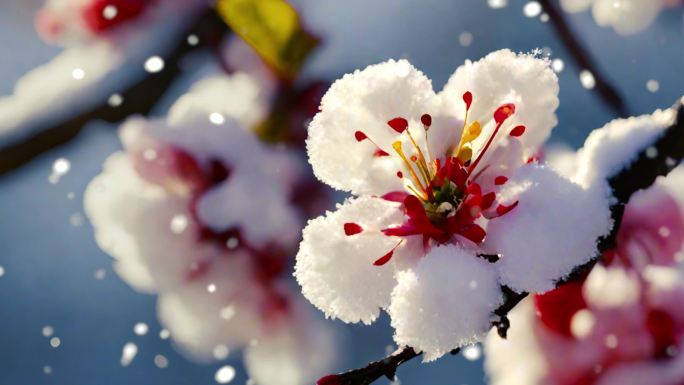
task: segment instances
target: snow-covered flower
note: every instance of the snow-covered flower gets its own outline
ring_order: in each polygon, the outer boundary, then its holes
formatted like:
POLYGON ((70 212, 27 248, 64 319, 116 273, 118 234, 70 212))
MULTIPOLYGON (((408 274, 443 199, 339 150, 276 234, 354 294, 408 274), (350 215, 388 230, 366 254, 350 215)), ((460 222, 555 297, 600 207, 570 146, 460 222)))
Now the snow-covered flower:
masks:
POLYGON ((85 209, 93 225, 98 245, 116 259, 116 272, 129 284, 140 291, 159 295, 158 310, 161 323, 168 329, 179 348, 190 356, 201 360, 224 359, 227 351, 244 347, 249 374, 261 384, 300 385, 325 371, 331 360, 332 337, 329 330, 313 317, 305 302, 290 289, 285 281, 302 224, 301 214, 290 201, 298 178, 298 162, 285 152, 276 152, 259 141, 249 128, 264 115, 266 110, 257 84, 247 74, 210 77, 200 82, 174 104, 166 117, 154 119, 131 118, 119 129, 124 150, 109 156, 102 173, 94 178, 85 192, 85 209), (272 371, 281 371, 282 377, 273 378, 272 371))
POLYGON ((561 0, 561 4, 564 10, 572 13, 585 11, 591 8, 592 13, 595 20, 598 25, 604 27, 612 27, 618 33, 622 35, 629 35, 640 31, 644 29, 653 22, 661 11, 668 6, 674 6, 683 2, 680 0, 561 0))
POLYGON ((506 341, 491 333, 486 342, 487 358, 486 367, 493 385, 628 385, 632 384, 679 385, 684 377, 684 357, 681 353, 684 341, 684 315, 681 304, 684 299, 684 201, 684 168, 680 167, 648 189, 635 195, 628 205, 619 231, 617 248, 606 253, 603 264, 596 266, 583 281, 569 283, 549 292, 527 300, 510 314, 511 327, 506 341))
POLYGON ((106 104, 116 109, 125 102, 122 93, 151 72, 161 71, 165 67, 164 58, 186 38, 187 31, 211 2, 204 0, 48 0, 37 16, 37 28, 47 40, 66 46, 64 50, 48 62, 30 71, 18 80, 12 94, 0 97, 0 143, 6 145, 22 140, 58 122, 62 122, 106 104))
POLYGON ((354 194, 334 212, 310 221, 304 231, 295 272, 305 297, 329 316, 348 322, 373 323, 382 308, 390 313, 397 343, 424 351, 426 360, 434 360, 452 349, 474 341, 488 330, 492 313, 502 301, 499 285, 506 285, 517 291, 544 291, 553 288, 554 282, 594 256, 596 239, 610 228, 606 189, 587 190, 532 160, 556 124, 558 83, 546 60, 504 50, 492 53, 478 62, 469 62, 457 69, 441 93, 434 93, 430 80, 404 60, 392 60, 349 74, 334 83, 321 102, 321 110, 310 124, 307 144, 309 160, 317 177, 332 187, 354 194))
POLYGON ((90 39, 94 39, 111 37, 115 33, 121 33, 126 26, 139 25, 146 23, 157 23, 159 19, 173 13, 188 11, 195 8, 208 6, 209 2, 205 0, 47 0, 36 16, 36 28, 44 39, 49 42, 59 42, 67 45, 80 44, 90 39))

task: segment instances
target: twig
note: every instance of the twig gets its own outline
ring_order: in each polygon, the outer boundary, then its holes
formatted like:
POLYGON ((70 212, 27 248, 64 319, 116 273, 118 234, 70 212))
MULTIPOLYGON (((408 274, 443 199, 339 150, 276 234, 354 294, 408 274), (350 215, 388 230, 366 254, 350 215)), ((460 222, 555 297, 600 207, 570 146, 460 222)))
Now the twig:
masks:
MULTIPOLYGON (((645 148, 640 152, 636 160, 608 180, 617 202, 611 206, 611 214, 615 224, 609 234, 599 239, 597 247, 597 257, 585 264, 577 267, 569 277, 558 283, 558 286, 577 278, 590 269, 600 260, 600 256, 606 251, 615 247, 617 235, 626 204, 634 193, 653 184, 657 177, 668 174, 684 157, 684 98, 672 108, 678 112, 673 123, 656 142, 645 148)), ((421 354, 410 347, 404 347, 391 355, 381 360, 373 362, 364 367, 340 374, 323 377, 318 381, 316 385, 368 385, 383 376, 393 379, 399 366, 421 354)), ((504 303, 494 313, 499 319, 492 321, 492 327, 497 328, 498 334, 504 339, 510 324, 507 317, 508 313, 529 294, 527 293, 518 293, 507 287, 501 287, 504 294, 504 303)))
POLYGON ((105 103, 69 119, 47 127, 37 130, 37 134, 19 142, 0 149, 0 176, 27 163, 41 154, 46 152, 75 138, 88 122, 99 119, 111 122, 118 122, 133 114, 147 114, 157 103, 180 73, 179 61, 188 53, 197 48, 186 43, 185 37, 191 33, 197 35, 205 46, 217 43, 227 30, 225 25, 212 10, 199 17, 197 21, 182 38, 176 47, 165 60, 165 65, 162 71, 149 75, 121 93, 125 102, 117 107, 112 107, 105 103))
POLYGON ((592 58, 576 37, 566 20, 564 15, 553 2, 553 0, 539 0, 546 14, 548 14, 551 24, 556 31, 561 40, 580 70, 587 70, 591 72, 595 80, 595 88, 602 99, 618 116, 623 117, 628 116, 628 111, 621 97, 614 86, 609 83, 592 58))

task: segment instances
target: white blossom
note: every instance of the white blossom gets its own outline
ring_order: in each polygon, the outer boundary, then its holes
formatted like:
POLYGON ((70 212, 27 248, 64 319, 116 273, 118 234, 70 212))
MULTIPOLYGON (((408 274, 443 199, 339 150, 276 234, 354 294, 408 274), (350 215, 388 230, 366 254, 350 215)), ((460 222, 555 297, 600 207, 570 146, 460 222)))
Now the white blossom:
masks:
POLYGON ((349 192, 356 196, 326 215, 310 221, 304 231, 295 273, 306 298, 329 316, 348 322, 370 323, 377 318, 381 309, 389 309, 397 343, 418 347, 431 361, 452 349, 474 340, 488 327, 488 315, 499 304, 499 283, 517 290, 546 290, 578 265, 592 257, 596 239, 610 228, 607 195, 588 190, 542 166, 525 164, 533 160, 556 122, 558 84, 547 60, 503 50, 459 67, 440 94, 434 93, 430 80, 405 60, 392 60, 349 74, 334 83, 323 98, 319 112, 310 124, 307 144, 309 160, 317 177, 332 187, 349 192), (443 310, 444 320, 436 314, 435 297, 442 288, 451 298, 443 310), (501 254, 500 268, 478 259, 480 253, 501 254), (564 249, 557 257, 548 253, 554 244, 564 245, 575 240, 581 247, 564 249), (471 287, 462 279, 472 274, 478 288, 470 301, 464 299, 471 287), (529 275, 530 287, 521 283, 521 274, 529 275), (555 226, 558 232, 541 230, 546 226, 555 226), (459 260, 445 262, 445 254, 459 260), (458 314, 468 314, 472 319, 458 318, 458 314), (429 249, 441 245, 434 254, 429 249))

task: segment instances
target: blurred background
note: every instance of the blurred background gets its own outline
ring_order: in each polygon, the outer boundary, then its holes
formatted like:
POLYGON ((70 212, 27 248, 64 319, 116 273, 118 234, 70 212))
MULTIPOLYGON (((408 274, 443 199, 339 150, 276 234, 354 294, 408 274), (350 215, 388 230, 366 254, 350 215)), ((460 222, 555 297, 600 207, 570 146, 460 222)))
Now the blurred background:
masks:
MULTIPOLYGON (((91 121, 76 139, 43 155, 28 164, 0 177, 0 384, 15 385, 49 384, 70 385, 146 384, 189 385, 213 384, 216 370, 227 363, 204 365, 194 364, 176 353, 170 340, 161 338, 154 297, 137 293, 121 281, 111 269, 112 259, 96 246, 91 228, 83 213, 82 201, 85 185, 100 171, 103 160, 120 147, 115 124, 91 121), (54 184, 48 180, 56 160, 63 158, 69 160, 69 170, 54 184), (133 342, 139 350, 129 367, 119 364, 124 344, 133 342)), ((348 72, 391 58, 406 58, 432 78, 435 89, 440 90, 454 69, 468 59, 476 60, 494 50, 506 48, 521 52, 538 48, 551 55, 560 80, 559 122, 550 141, 578 147, 590 131, 617 117, 579 77, 578 70, 552 28, 539 13, 524 12, 526 1, 410 0, 293 0, 306 26, 322 38, 322 46, 307 63, 301 77, 333 80, 348 72)), ((570 26, 622 97, 631 116, 667 107, 684 93, 684 37, 682 7, 665 10, 646 31, 626 37, 596 25, 589 12, 567 16, 570 26)), ((18 78, 31 69, 53 58, 61 49, 45 45, 34 30, 33 17, 42 0, 3 0, 0 4, 0 40, 3 52, 0 62, 0 95, 10 94, 18 78)), ((429 385, 436 384, 477 385, 486 383, 477 351, 471 349, 470 354, 444 358, 432 364, 408 363, 398 371, 398 380, 405 385, 429 385)), ((340 334, 338 372, 360 366, 393 350, 391 329, 385 316, 372 327, 350 326, 331 320, 340 334)), ((171 101, 185 91, 194 77, 191 71, 182 75, 153 113, 163 115, 171 101)), ((227 362, 238 371, 232 383, 245 384, 247 378, 238 353, 232 353, 227 362)))

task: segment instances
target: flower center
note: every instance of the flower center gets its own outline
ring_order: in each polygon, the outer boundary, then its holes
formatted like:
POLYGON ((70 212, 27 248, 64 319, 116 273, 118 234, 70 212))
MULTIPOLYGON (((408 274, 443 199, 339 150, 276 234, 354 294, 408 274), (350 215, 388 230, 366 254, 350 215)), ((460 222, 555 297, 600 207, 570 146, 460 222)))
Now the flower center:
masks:
MULTIPOLYGON (((494 127, 475 155, 474 144, 483 131, 479 121, 469 121, 470 110, 473 100, 472 92, 464 92, 463 97, 466 110, 459 143, 449 146, 445 154, 433 154, 428 141, 432 118, 429 114, 421 115, 424 137, 424 149, 409 128, 409 121, 401 116, 387 121, 388 126, 399 135, 406 134, 408 145, 405 150, 403 140, 393 141, 392 147, 402 166, 395 175, 403 180, 409 193, 393 192, 387 194, 382 198, 403 203, 405 213, 408 219, 404 224, 382 230, 385 235, 403 237, 422 234, 425 248, 429 247, 431 241, 441 244, 452 242, 471 242, 477 245, 483 242, 487 232, 476 222, 482 217, 489 219, 504 215, 517 206, 517 202, 507 206, 501 204, 495 205, 496 195, 495 191, 483 192, 478 179, 489 166, 482 163, 508 118, 515 113, 515 104, 503 104, 493 113, 494 127)), ((391 156, 363 132, 358 131, 354 134, 358 142, 368 140, 376 146, 374 157, 391 156)), ((390 261, 393 251, 405 240, 401 239, 391 251, 376 261, 375 265, 381 265, 390 261)), ((525 131, 525 126, 519 125, 508 131, 511 137, 520 137, 525 131)), ((494 180, 494 185, 499 186, 507 182, 507 176, 499 175, 494 180)), ((357 224, 349 223, 344 228, 356 228, 357 224)))

